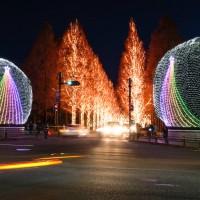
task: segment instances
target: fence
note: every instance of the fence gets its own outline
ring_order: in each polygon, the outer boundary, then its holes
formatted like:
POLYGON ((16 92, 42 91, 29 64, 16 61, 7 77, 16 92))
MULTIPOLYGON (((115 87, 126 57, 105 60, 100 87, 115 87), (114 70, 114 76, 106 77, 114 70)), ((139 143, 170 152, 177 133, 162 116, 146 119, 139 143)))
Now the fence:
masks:
POLYGON ((0 138, 4 138, 6 139, 10 137, 16 137, 23 136, 25 131, 25 127, 0 127, 0 138))
MULTIPOLYGON (((38 137, 38 132, 39 134, 40 135, 44 135, 44 127, 41 127, 39 133, 38 131, 36 127, 37 126, 34 126, 32 131, 31 132, 23 126, 9 127, 11 126, 3 127, 4 126, 0 127, 0 139, 17 138, 21 138, 25 136, 30 136, 27 138, 32 138, 30 137, 34 136, 38 137)), ((61 128, 63 128, 63 126, 49 126, 49 130, 48 133, 49 135, 58 136, 58 130, 61 128)))
POLYGON ((171 136, 167 138, 163 138, 163 136, 157 136, 149 137, 146 135, 141 135, 133 134, 131 138, 131 140, 147 142, 152 143, 158 144, 175 145, 186 147, 190 147, 192 148, 199 149, 200 147, 200 137, 191 137, 185 136, 173 137, 171 136))

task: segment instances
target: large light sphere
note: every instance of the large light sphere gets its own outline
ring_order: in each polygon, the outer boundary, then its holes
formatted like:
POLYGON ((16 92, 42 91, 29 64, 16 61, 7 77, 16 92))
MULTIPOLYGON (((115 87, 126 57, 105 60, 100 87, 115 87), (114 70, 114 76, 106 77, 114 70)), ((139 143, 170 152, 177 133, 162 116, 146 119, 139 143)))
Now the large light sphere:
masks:
POLYGON ((32 90, 31 83, 30 81, 22 71, 15 65, 11 62, 7 60, 0 58, 0 124, 25 124, 30 114, 32 106, 32 90))
POLYGON ((153 94, 155 110, 157 115, 167 126, 174 127, 200 127, 200 38, 198 37, 183 43, 168 51, 158 64, 155 74, 154 79, 153 90, 153 94))

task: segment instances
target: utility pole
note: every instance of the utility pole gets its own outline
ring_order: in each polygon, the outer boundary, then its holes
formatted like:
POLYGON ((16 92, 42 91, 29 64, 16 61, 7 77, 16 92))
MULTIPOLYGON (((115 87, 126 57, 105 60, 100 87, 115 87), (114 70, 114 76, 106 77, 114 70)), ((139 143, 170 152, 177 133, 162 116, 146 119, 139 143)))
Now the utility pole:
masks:
POLYGON ((128 80, 129 94, 129 140, 131 137, 131 113, 132 109, 131 106, 132 108, 131 101, 131 93, 132 81, 130 77, 128 80))
POLYGON ((60 126, 61 120, 61 105, 60 107, 61 101, 61 90, 62 78, 62 74, 63 73, 59 72, 58 77, 58 91, 59 95, 58 99, 59 97, 58 106, 58 126, 60 126))

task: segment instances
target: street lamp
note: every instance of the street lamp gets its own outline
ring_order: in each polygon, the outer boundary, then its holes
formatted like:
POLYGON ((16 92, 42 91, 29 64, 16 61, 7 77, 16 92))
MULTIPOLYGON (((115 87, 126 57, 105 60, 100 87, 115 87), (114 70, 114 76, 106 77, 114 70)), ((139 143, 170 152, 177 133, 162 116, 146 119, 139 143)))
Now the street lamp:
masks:
POLYGON ((58 91, 59 95, 58 100, 58 126, 60 125, 61 119, 61 110, 60 106, 61 100, 61 85, 66 84, 70 86, 79 86, 80 84, 80 82, 76 80, 69 80, 66 82, 62 82, 62 72, 59 72, 58 75, 58 86, 59 90, 58 91))

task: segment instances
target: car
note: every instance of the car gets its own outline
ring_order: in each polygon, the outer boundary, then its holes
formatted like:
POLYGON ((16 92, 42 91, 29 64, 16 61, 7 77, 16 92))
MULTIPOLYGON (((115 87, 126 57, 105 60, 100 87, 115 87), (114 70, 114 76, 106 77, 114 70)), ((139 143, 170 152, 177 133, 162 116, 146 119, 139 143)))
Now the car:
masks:
POLYGON ((112 138, 110 137, 120 138, 124 139, 124 134, 125 134, 123 130, 123 128, 120 124, 119 122, 107 122, 107 125, 105 127, 97 129, 97 132, 100 132, 101 137, 105 137, 112 138))
POLYGON ((86 137, 89 133, 89 129, 84 126, 80 124, 68 124, 67 126, 63 126, 63 128, 58 130, 60 131, 58 132, 59 136, 63 137, 66 136, 82 137, 86 137))

